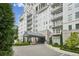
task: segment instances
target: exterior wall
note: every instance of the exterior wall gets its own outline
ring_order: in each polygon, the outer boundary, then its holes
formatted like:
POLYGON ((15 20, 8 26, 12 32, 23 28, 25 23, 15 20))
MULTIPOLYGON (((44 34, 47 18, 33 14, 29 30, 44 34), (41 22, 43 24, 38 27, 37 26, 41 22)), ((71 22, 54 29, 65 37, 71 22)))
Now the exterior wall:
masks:
POLYGON ((75 24, 79 23, 79 20, 75 18, 75 14, 78 10, 79 12, 79 7, 76 8, 75 5, 76 4, 78 3, 73 3, 70 5, 71 9, 72 10, 67 10, 70 8, 68 7, 70 3, 66 3, 64 4, 63 5, 63 30, 68 30, 68 25, 72 25, 72 30, 77 30, 75 28, 75 24), (67 15, 72 14, 71 19, 71 20, 67 17, 69 16, 67 15))
POLYGON ((23 35, 26 30, 26 26, 25 23, 26 25, 26 20, 24 18, 24 13, 20 19, 19 25, 18 34, 19 40, 23 41, 21 40, 23 40, 23 35))
MULTIPOLYGON (((51 23, 52 25, 51 20, 51 9, 49 5, 47 5, 43 8, 45 8, 41 13, 40 11, 42 10, 37 11, 39 12, 34 11, 36 12, 34 20, 35 22, 34 21, 35 25, 35 30, 34 28, 35 32, 38 32, 43 31, 48 29, 48 30, 52 31, 52 29, 50 29, 51 23)), ((38 8, 40 4, 36 4, 34 8, 36 8, 38 5, 38 8)))
POLYGON ((40 32, 45 35, 45 38, 47 42, 49 41, 49 39, 48 41, 49 37, 47 33, 47 29, 48 30, 52 33, 52 26, 51 17, 52 19, 51 10, 51 4, 48 4, 44 7, 42 8, 38 5, 42 5, 41 4, 37 4, 33 7, 35 8, 38 7, 38 10, 37 12, 35 9, 35 14, 34 18, 35 16, 34 20, 34 24, 35 28, 34 26, 34 32, 39 32, 40 34, 40 32), (40 10, 39 8, 40 7, 40 10))
POLYGON ((52 40, 53 44, 56 43, 60 44, 60 40, 61 38, 60 37, 62 29, 63 21, 63 4, 61 3, 54 3, 51 5, 52 11, 51 10, 52 18, 52 25, 53 23, 52 28, 53 33, 52 36, 52 40))
POLYGON ((78 32, 79 30, 79 29, 76 29, 76 24, 79 24, 79 18, 76 18, 76 12, 78 12, 79 10, 79 3, 64 3, 63 6, 63 40, 65 43, 65 40, 69 37, 71 32, 78 32), (71 31, 70 29, 69 31, 69 25, 73 26, 72 27, 71 31), (70 15, 72 16, 69 16, 70 15))
POLYGON ((60 36, 53 36, 52 38, 52 42, 53 44, 58 43, 60 46, 60 36))

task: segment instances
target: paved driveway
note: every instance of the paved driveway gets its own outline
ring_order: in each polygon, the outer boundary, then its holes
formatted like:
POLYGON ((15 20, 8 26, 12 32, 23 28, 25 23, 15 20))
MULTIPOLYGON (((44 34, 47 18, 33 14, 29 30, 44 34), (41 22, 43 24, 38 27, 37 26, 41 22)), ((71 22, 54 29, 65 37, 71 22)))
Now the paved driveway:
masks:
POLYGON ((61 55, 65 56, 69 56, 68 55, 57 52, 50 48, 49 48, 44 44, 38 44, 36 45, 23 46, 17 46, 13 47, 14 52, 14 56, 63 56, 61 55))

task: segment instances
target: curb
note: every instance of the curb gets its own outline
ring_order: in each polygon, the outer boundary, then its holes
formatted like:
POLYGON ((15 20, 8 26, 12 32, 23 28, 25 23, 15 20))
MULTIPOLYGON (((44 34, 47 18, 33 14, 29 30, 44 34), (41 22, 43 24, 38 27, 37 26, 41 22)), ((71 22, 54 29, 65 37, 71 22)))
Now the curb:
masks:
POLYGON ((67 54, 71 56, 79 56, 79 54, 75 53, 62 50, 60 50, 60 48, 50 46, 52 45, 45 44, 46 46, 60 53, 67 54))

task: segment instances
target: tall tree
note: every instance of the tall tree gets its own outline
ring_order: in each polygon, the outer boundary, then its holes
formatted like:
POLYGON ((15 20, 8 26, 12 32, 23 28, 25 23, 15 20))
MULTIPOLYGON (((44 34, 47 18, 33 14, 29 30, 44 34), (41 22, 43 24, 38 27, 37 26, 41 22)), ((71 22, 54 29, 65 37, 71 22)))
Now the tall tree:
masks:
POLYGON ((14 17, 12 10, 12 5, 7 3, 0 3, 0 55, 11 55, 12 53, 12 45, 14 41, 13 37, 14 33, 13 30, 14 23, 14 19, 13 15, 14 17))

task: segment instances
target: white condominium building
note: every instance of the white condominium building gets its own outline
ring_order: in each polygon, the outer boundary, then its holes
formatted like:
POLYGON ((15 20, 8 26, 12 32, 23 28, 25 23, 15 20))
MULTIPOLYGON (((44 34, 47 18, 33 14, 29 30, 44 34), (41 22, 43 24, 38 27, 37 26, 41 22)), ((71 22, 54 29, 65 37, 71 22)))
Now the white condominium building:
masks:
POLYGON ((52 32, 52 27, 51 29, 52 24, 51 19, 52 18, 51 15, 51 8, 50 4, 44 3, 39 3, 41 4, 37 4, 34 6, 35 10, 34 20, 35 24, 34 22, 35 26, 34 28, 36 33, 37 32, 48 30, 52 32))
POLYGON ((38 39, 40 40, 39 38, 43 38, 41 40, 46 39, 44 40, 48 42, 49 41, 49 37, 53 36, 52 37, 52 44, 58 43, 59 45, 61 41, 61 35, 62 33, 63 42, 65 42, 65 41, 69 36, 71 32, 76 31, 74 32, 79 32, 79 3, 51 3, 53 4, 47 3, 26 3, 28 4, 24 4, 24 12, 22 16, 20 18, 19 30, 19 34, 17 35, 19 35, 19 39, 22 40, 25 38, 22 36, 29 36, 32 41, 33 38, 33 41, 35 37, 36 39, 34 40, 38 41, 38 39), (24 35, 27 34, 29 35, 24 35))
POLYGON ((71 32, 79 32, 79 3, 67 3, 63 4, 63 37, 64 43, 65 41, 69 36, 71 32))
MULTIPOLYGON (((24 39, 20 37, 20 35, 22 35, 22 31, 24 35, 24 32, 35 32, 35 33, 41 33, 42 34, 43 32, 46 32, 47 30, 49 31, 52 32, 52 22, 51 22, 52 15, 51 15, 51 4, 47 4, 47 3, 37 3, 37 4, 34 4, 34 3, 27 3, 27 4, 24 4, 24 14, 23 14, 24 16, 22 21, 20 21, 20 25, 22 23, 23 25, 19 26, 19 28, 23 27, 22 29, 19 29, 19 39, 24 39), (23 24, 22 21, 24 22, 27 22, 23 24), (26 27, 23 26, 26 25, 26 27), (23 30, 25 28, 26 30, 23 30), (23 30, 23 31, 22 30, 23 30)), ((44 34, 45 34, 45 33, 44 34)), ((23 37, 23 36, 22 37, 23 37)))

